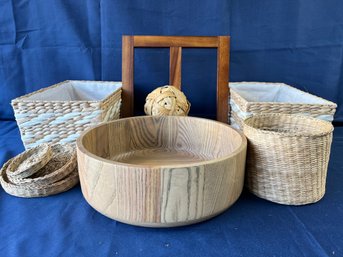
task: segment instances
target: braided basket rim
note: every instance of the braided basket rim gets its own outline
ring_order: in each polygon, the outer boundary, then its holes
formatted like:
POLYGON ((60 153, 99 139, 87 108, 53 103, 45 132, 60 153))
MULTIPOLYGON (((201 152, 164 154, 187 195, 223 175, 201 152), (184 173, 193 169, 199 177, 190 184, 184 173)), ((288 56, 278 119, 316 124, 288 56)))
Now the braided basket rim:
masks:
POLYGON ((279 136, 292 137, 319 137, 327 135, 333 132, 334 128, 330 122, 311 117, 303 115, 293 114, 285 114, 271 113, 269 114, 257 114, 250 117, 244 120, 243 121, 243 130, 245 131, 249 130, 253 133, 259 134, 279 136), (266 118, 272 118, 281 120, 283 118, 287 118, 293 121, 310 121, 319 126, 321 130, 318 132, 313 131, 313 130, 305 132, 301 131, 302 132, 290 132, 292 131, 285 132, 275 131, 263 130, 258 127, 251 125, 254 121, 259 119, 263 119, 266 118))

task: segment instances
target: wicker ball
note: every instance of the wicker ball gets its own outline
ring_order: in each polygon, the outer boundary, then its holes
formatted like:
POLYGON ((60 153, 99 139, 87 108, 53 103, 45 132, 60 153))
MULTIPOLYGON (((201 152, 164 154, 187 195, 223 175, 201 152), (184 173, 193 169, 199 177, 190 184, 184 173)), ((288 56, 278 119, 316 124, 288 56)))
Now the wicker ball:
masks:
POLYGON ((162 87, 157 88, 154 90, 147 96, 145 105, 144 110, 147 115, 160 116, 164 116, 168 115, 175 116, 187 116, 189 112, 190 108, 190 104, 183 92, 173 86, 166 85, 162 87))

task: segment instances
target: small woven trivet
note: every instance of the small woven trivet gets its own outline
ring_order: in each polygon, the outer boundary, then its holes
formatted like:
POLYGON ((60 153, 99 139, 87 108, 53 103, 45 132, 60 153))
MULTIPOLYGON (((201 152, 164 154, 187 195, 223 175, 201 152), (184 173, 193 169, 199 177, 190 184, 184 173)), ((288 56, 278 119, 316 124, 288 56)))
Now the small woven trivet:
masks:
POLYGON ((42 186, 54 183, 69 175, 75 168, 77 164, 75 148, 70 145, 64 144, 56 144, 52 146, 51 145, 52 157, 48 163, 41 169, 31 176, 27 178, 14 178, 10 177, 7 169, 7 176, 10 182, 14 183, 12 184, 23 185, 42 186))
POLYGON ((3 167, 1 170, 0 182, 4 190, 9 194, 14 196, 27 198, 34 197, 40 197, 52 195, 64 192, 72 188, 79 182, 79 178, 77 168, 76 168, 66 177, 61 180, 49 185, 41 186, 25 186, 13 184, 9 181, 6 175, 6 169, 12 160, 9 160, 3 167))
POLYGON ((9 178, 17 179, 29 177, 35 173, 43 167, 51 160, 52 154, 51 147, 47 144, 41 144, 22 153, 13 158, 10 164, 7 169, 7 174, 9 178))
POLYGON ((75 148, 69 145, 56 144, 56 145, 51 146, 50 150, 52 154, 51 160, 43 167, 37 171, 30 178, 9 178, 8 174, 11 174, 9 170, 10 167, 15 167, 13 162, 18 160, 18 156, 15 157, 9 160, 5 163, 0 171, 0 183, 4 190, 9 194, 20 197, 41 197, 60 193, 68 190, 76 185, 79 180, 77 168, 76 153, 75 148))

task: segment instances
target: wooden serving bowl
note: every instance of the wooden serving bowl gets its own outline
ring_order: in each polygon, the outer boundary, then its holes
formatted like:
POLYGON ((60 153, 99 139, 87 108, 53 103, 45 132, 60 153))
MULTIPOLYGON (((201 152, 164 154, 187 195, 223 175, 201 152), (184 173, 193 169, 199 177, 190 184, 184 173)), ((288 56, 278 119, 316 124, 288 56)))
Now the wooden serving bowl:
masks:
POLYGON ((185 225, 202 221, 210 218, 222 212, 232 205, 240 196, 243 186, 247 142, 245 137, 228 125, 214 121, 200 118, 168 116, 163 117, 149 116, 142 116, 117 120, 99 125, 84 132, 77 141, 77 150, 80 180, 83 195, 89 204, 99 212, 113 219, 134 225, 156 227, 167 227, 185 225))

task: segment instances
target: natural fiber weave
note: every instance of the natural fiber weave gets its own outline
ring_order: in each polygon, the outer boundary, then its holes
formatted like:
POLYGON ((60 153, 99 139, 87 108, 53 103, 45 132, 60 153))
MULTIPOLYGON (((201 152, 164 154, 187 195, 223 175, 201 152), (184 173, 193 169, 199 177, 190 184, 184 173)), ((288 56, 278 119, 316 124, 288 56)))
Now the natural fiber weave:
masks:
POLYGON ((241 129, 243 128, 243 124, 244 120, 240 118, 237 114, 237 113, 232 110, 231 109, 231 113, 229 118, 230 122, 230 125, 237 129, 241 129))
MULTIPOLYGON (((121 98, 121 89, 116 90, 103 100, 96 101, 80 100, 51 101, 33 100, 28 98, 36 94, 45 92, 61 86, 66 83, 70 83, 70 81, 65 81, 55 85, 45 88, 12 100, 12 104, 25 148, 28 149, 43 143, 73 143, 82 131, 83 132, 89 126, 102 122, 118 119, 120 114, 121 98)), ((96 83, 105 87, 112 82, 94 81, 77 81, 80 83, 96 83)))
POLYGON ((146 114, 156 116, 165 116, 169 115, 178 116, 187 116, 189 112, 190 108, 190 104, 187 99, 185 95, 178 89, 175 86, 166 86, 160 87, 155 89, 147 96, 146 101, 144 108, 146 114))
POLYGON ((62 145, 56 144, 51 147, 52 157, 50 161, 41 169, 36 172, 35 174, 28 178, 10 177, 7 175, 10 173, 9 168, 18 157, 15 157, 6 162, 0 171, 0 183, 6 192, 12 195, 20 197, 37 197, 46 196, 63 192, 71 188, 77 184, 79 179, 78 176, 76 156, 76 149, 70 145, 62 145))
MULTIPOLYGON (((270 113, 289 114, 302 114, 316 118, 321 118, 321 116, 329 116, 333 117, 335 113, 337 106, 335 103, 326 100, 317 96, 307 93, 283 83, 265 83, 272 87, 277 86, 282 87, 285 92, 289 91, 296 92, 303 97, 306 98, 312 102, 323 102, 321 103, 303 103, 299 102, 295 103, 285 102, 276 102, 248 101, 244 96, 234 89, 230 87, 230 100, 231 109, 230 117, 231 115, 231 120, 235 123, 242 129, 241 123, 248 117, 258 114, 270 113), (238 111, 246 113, 247 117, 242 117, 238 115, 238 111)), ((265 84, 262 82, 237 82, 229 84, 241 85, 248 84, 252 85, 256 83, 256 90, 258 90, 260 84, 265 84)))
POLYGON ((59 181, 49 185, 32 187, 30 186, 25 186, 13 184, 9 181, 6 175, 6 169, 12 160, 9 160, 3 167, 0 171, 0 183, 4 190, 9 194, 14 196, 27 198, 34 197, 40 197, 52 195, 64 192, 74 187, 79 182, 79 178, 77 169, 75 169, 66 177, 59 181))
POLYGON ((7 172, 7 176, 10 182, 19 185, 44 186, 48 185, 60 180, 65 177, 69 175, 76 167, 77 163, 76 156, 76 152, 75 148, 70 145, 63 144, 56 144, 51 147, 52 157, 48 163, 29 178, 13 178, 8 175, 8 169, 7 172))
POLYGON ((7 174, 10 179, 20 179, 28 177, 32 175, 45 166, 49 162, 52 157, 52 151, 51 147, 47 144, 42 144, 26 151, 13 158, 12 161, 7 170, 7 174))
POLYGON ((322 198, 325 192, 326 177, 332 139, 333 126, 328 122, 313 118, 299 115, 269 114, 252 116, 244 121, 244 133, 248 139, 247 170, 247 178, 246 183, 249 190, 259 197, 278 203, 293 205, 299 205, 317 202, 322 198))

